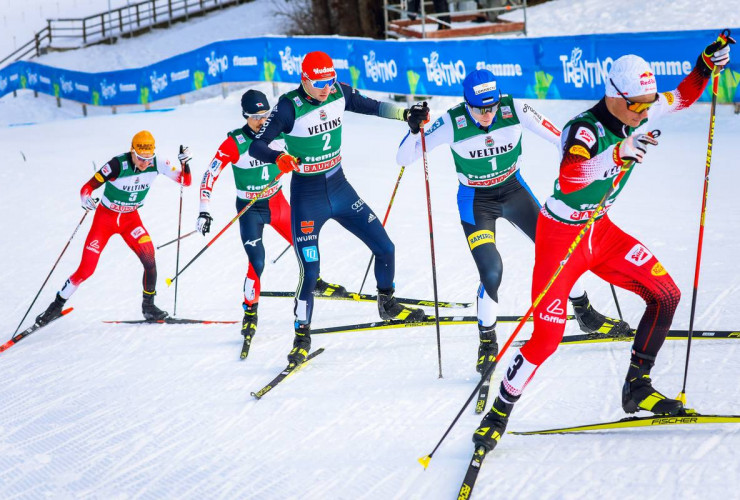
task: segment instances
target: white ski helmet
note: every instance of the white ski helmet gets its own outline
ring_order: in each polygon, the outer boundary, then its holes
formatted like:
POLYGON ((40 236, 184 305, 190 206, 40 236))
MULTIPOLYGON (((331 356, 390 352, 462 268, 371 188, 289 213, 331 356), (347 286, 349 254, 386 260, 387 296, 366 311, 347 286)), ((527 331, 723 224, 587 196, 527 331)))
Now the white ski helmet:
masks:
POLYGON ((650 66, 645 60, 638 56, 634 55, 626 55, 617 59, 612 65, 607 77, 605 93, 606 97, 617 97, 621 95, 628 98, 638 96, 655 94, 657 91, 657 84, 655 76, 650 66))

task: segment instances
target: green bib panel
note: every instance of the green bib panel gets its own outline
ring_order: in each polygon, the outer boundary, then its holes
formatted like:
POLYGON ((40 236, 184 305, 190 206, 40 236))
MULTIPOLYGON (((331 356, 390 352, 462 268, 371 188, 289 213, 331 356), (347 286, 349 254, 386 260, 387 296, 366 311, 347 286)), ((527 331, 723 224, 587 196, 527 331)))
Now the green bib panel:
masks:
POLYGON ((315 105, 311 103, 299 94, 297 89, 284 95, 293 105, 295 112, 295 121, 292 131, 284 137, 288 153, 301 159, 300 170, 292 175, 312 175, 325 173, 337 168, 341 160, 341 142, 342 124, 345 106, 345 101, 339 83, 334 83, 335 92, 331 93, 325 102, 315 105))

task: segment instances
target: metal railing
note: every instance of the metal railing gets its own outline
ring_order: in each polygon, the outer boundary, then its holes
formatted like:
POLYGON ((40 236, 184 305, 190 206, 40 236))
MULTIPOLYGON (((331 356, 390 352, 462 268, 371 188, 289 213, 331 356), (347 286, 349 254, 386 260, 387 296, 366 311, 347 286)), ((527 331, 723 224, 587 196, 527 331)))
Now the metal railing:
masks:
POLYGON ((508 0, 505 6, 481 8, 469 8, 471 4, 478 5, 475 1, 459 1, 449 0, 450 12, 440 12, 428 13, 427 4, 431 6, 432 0, 423 0, 419 2, 420 12, 414 12, 407 10, 407 0, 384 0, 384 11, 385 33, 386 39, 393 38, 413 37, 420 38, 438 38, 485 35, 495 33, 523 32, 526 36, 526 16, 527 0, 508 0), (523 11, 523 22, 512 22, 501 20, 494 22, 485 22, 490 15, 507 14, 519 10, 523 11), (456 27, 453 22, 481 21, 480 26, 472 26, 456 27), (464 10, 454 9, 458 5, 469 7, 464 10), (451 19, 451 22, 443 20, 443 18, 451 19), (414 30, 411 26, 421 28, 414 30), (434 25, 436 29, 429 28, 434 25))
POLYGON ((35 34, 34 38, 0 61, 0 66, 6 63, 39 56, 51 50, 67 50, 102 43, 113 43, 120 37, 132 37, 157 27, 165 27, 179 21, 187 21, 190 17, 202 15, 215 10, 246 3, 253 0, 146 0, 83 18, 61 19, 47 19, 47 26, 35 34))

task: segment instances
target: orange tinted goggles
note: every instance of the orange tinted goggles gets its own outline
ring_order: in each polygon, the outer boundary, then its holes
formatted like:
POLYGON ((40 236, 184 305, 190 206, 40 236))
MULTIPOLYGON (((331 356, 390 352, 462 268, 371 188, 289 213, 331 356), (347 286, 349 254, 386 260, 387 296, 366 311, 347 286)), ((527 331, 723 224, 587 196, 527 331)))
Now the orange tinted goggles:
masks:
POLYGON ((647 102, 636 102, 632 101, 625 97, 621 91, 614 83, 612 79, 610 79, 610 83, 614 86, 620 96, 626 101, 627 105, 627 109, 636 113, 641 113, 647 110, 654 104, 658 101, 659 97, 657 92, 653 101, 647 102))

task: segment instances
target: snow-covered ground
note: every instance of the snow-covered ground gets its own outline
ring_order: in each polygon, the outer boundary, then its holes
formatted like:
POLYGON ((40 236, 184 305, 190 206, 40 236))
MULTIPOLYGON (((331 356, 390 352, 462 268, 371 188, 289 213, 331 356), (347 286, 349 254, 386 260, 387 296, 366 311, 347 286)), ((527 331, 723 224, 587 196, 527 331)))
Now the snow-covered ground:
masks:
MULTIPOLYGON (((262 298, 259 329, 248 360, 239 362, 240 326, 132 326, 104 324, 102 320, 139 318, 142 267, 120 238, 111 239, 96 272, 68 302, 76 311, 0 355, 0 499, 53 498, 446 499, 455 497, 473 447, 470 438, 480 419, 469 407, 424 472, 415 459, 430 452, 478 380, 474 368, 478 340, 475 326, 442 328, 443 379, 438 379, 434 327, 315 337, 313 348, 326 347, 325 353, 258 403, 248 396, 284 368, 292 339, 292 300, 262 298)), ((242 124, 238 99, 243 88, 234 88, 227 98, 212 97, 157 113, 118 113, 90 108, 93 116, 82 119, 78 107, 55 108, 53 98, 22 93, 0 100, 0 135, 3 235, 0 241, 0 329, 9 337, 81 217, 77 193, 97 165, 126 150, 132 135, 144 127, 155 133, 159 155, 174 157, 179 144, 190 145, 196 186, 184 190, 183 231, 190 231, 198 214, 197 181, 226 132, 242 124)), ((474 498, 734 498, 740 486, 737 464, 740 431, 731 424, 606 432, 574 436, 505 436, 480 473, 474 498)), ((635 173, 611 212, 614 220, 656 252, 684 293, 673 328, 688 328, 710 105, 700 104, 661 123, 662 139, 635 173)), ((511 418, 510 430, 530 430, 621 418, 620 389, 630 356, 628 343, 562 347, 540 370, 511 418)), ((695 325, 701 329, 740 329, 740 279, 735 267, 740 219, 734 197, 740 174, 734 163, 740 152, 740 122, 729 106, 720 106, 717 116, 702 270, 695 325)), ((248 261, 233 227, 183 274, 179 285, 178 316, 240 321, 241 288, 248 261)), ((459 224, 455 198, 457 183, 449 151, 437 150, 429 155, 439 293, 442 300, 471 301, 477 288, 476 271, 459 224)), ((343 155, 347 177, 377 214, 383 214, 398 174, 394 151, 405 131, 404 124, 350 114, 345 119, 343 155)), ((432 297, 424 180, 419 163, 406 169, 386 228, 396 245, 396 283, 399 296, 432 297)), ((690 404, 707 413, 739 414, 740 340, 702 340, 693 344, 687 392, 690 404)), ((504 222, 496 234, 505 265, 500 293, 502 314, 520 314, 529 306, 533 249, 530 242, 504 222)), ((357 290, 370 252, 331 221, 321 234, 322 276, 357 290)), ((146 54, 137 40, 67 54, 70 63, 102 70, 125 66, 139 53, 145 58, 171 55, 172 40, 190 44, 186 25, 150 36, 146 54)), ((177 185, 161 178, 151 190, 141 216, 157 245, 175 237, 179 202, 177 185)), ((557 151, 540 139, 525 134, 523 174, 540 200, 549 195, 557 170, 557 151)), ((317 300, 313 322, 316 328, 378 319, 375 305, 317 300)), ((681 390, 686 341, 667 342, 654 371, 656 386, 670 396, 681 390)), ((86 220, 30 315, 38 314, 77 265, 90 220, 86 220)), ((295 258, 289 253, 263 273, 263 290, 293 290, 298 279, 295 258)), ((226 170, 214 189, 215 230, 234 216, 232 174, 226 170)), ((175 245, 158 251, 159 305, 171 311, 175 292, 163 283, 175 270, 175 245)), ((538 101, 531 104, 560 126, 591 103, 538 101)), ((616 315, 608 285, 589 274, 585 285, 596 308, 616 315)), ((626 22, 654 11, 641 3, 596 30, 635 29, 626 22)), ((620 291, 618 296, 627 321, 636 326, 644 306, 636 296, 620 291)), ((183 240, 180 263, 188 261, 208 240, 195 236, 183 240)), ((268 227, 263 238, 270 262, 286 244, 268 227)), ((573 32, 609 9, 604 1, 598 15, 557 23, 573 32)), ((673 14, 691 2, 681 0, 663 12, 665 23, 678 23, 673 14)), ((432 99, 433 112, 438 115, 456 100, 432 99)), ((510 335, 513 324, 498 327, 501 344, 510 335)), ((717 8, 725 21, 739 10, 717 8)), ((271 85, 256 85, 274 101, 271 85)), ((210 29, 217 38, 242 36, 210 29)), ((692 22, 691 28, 722 27, 692 22)), ((248 23, 252 35, 262 24, 248 23)))

